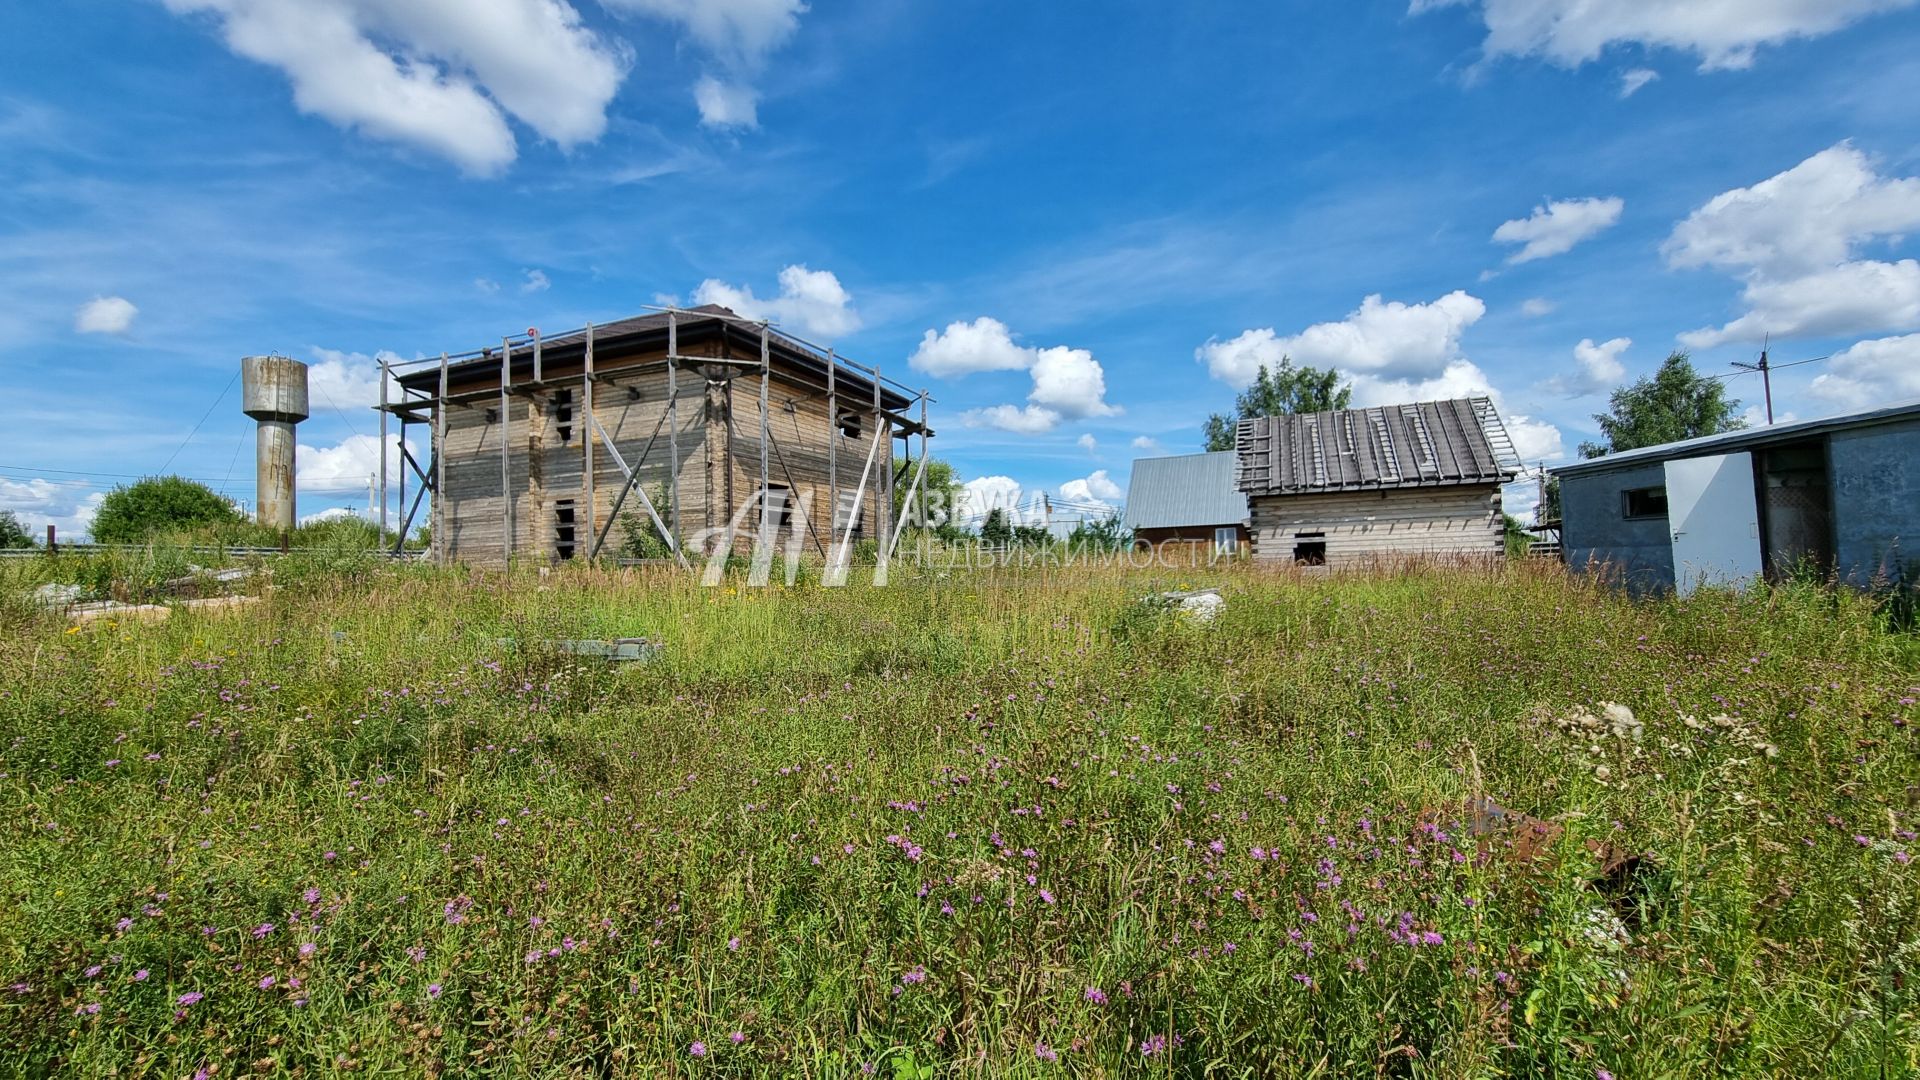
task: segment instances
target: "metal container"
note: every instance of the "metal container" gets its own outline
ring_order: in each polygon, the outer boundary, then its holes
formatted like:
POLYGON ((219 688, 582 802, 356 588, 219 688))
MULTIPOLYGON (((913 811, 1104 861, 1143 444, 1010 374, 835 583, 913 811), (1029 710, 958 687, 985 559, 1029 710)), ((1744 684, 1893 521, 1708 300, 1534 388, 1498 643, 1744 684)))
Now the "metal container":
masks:
POLYGON ((297 423, 309 417, 308 382, 308 366, 303 362, 279 356, 249 356, 242 360, 243 412, 256 420, 297 423))
POLYGON ((257 520, 260 524, 283 532, 293 529, 297 521, 295 491, 295 425, 308 417, 308 365, 288 358, 272 356, 254 356, 242 358, 243 412, 259 422, 257 433, 256 478, 257 520))

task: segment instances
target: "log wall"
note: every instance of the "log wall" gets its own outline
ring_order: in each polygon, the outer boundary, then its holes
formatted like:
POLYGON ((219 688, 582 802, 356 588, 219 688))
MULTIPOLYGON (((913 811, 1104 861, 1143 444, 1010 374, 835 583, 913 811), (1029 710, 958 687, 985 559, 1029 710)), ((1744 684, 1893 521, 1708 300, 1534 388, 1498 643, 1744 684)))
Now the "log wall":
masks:
POLYGON ((1255 561, 1293 563, 1300 545, 1325 544, 1325 565, 1339 567, 1379 558, 1460 555, 1497 555, 1504 550, 1500 488, 1495 485, 1462 485, 1458 486, 1250 497, 1252 545, 1255 561))
MULTIPOLYGON (((501 565, 504 560, 504 502, 501 496, 501 440, 506 440, 514 524, 514 558, 544 561, 562 558, 567 543, 563 513, 571 502, 572 557, 585 558, 599 529, 606 527, 626 477, 601 442, 593 447, 595 504, 589 511, 584 486, 586 443, 591 437, 582 378, 576 375, 513 388, 503 423, 496 397, 447 406, 446 457, 446 488, 440 501, 441 525, 433 537, 436 554, 471 565, 501 565)), ((760 484, 759 372, 715 365, 703 371, 684 365, 676 373, 679 462, 670 462, 668 377, 662 356, 633 367, 600 371, 593 385, 593 413, 640 480, 663 520, 670 520, 668 492, 677 473, 680 539, 691 545, 703 530, 722 529, 760 484)), ((816 556, 832 545, 834 476, 843 506, 850 505, 879 420, 867 395, 839 394, 838 408, 858 416, 858 436, 844 434, 830 415, 824 390, 782 374, 777 364, 769 387, 767 482, 805 504, 806 516, 792 515, 806 553, 816 556), (831 441, 835 468, 829 469, 831 441)), ((854 539, 875 537, 875 515, 885 504, 884 481, 895 460, 890 437, 878 453, 854 539)), ((750 548, 760 520, 757 508, 747 511, 734 545, 743 554, 750 548)), ((600 554, 618 556, 626 532, 615 521, 600 554)), ((619 516, 647 517, 640 497, 629 492, 619 516)))

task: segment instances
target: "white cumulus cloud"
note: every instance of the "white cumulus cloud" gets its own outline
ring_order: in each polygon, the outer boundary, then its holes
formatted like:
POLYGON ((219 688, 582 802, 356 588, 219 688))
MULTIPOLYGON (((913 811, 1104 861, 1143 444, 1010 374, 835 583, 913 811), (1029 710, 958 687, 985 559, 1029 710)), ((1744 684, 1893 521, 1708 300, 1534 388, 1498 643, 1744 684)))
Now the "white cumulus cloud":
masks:
POLYGON ((1316 324, 1292 336, 1278 336, 1271 327, 1246 331, 1229 341, 1210 340, 1195 352, 1214 377, 1237 386, 1250 383, 1261 366, 1276 367, 1283 355, 1304 366, 1333 367, 1359 381, 1362 374, 1393 380, 1437 378, 1459 356, 1462 333, 1486 313, 1485 303, 1458 289, 1429 303, 1386 302, 1379 294, 1366 296, 1359 307, 1342 321, 1316 324))
POLYGON ((548 291, 552 285, 545 271, 535 268, 523 269, 523 281, 520 287, 520 292, 527 294, 548 291))
POLYGON ((776 297, 764 299, 756 297, 750 287, 733 285, 714 279, 704 280, 694 293, 695 304, 719 304, 746 318, 772 320, 808 336, 830 338, 848 334, 861 327, 860 318, 852 306, 851 296, 831 271, 814 271, 803 265, 788 265, 779 274, 780 293, 776 297))
POLYGON ((1124 498, 1125 491, 1110 478, 1107 470, 1094 470, 1088 477, 1068 481, 1060 486, 1058 493, 1062 501, 1111 509, 1113 502, 1124 498))
POLYGON ((1706 327, 1680 336, 1694 349, 1778 336, 1875 333, 1920 328, 1920 264, 1911 258, 1894 262, 1858 258, 1861 248, 1872 241, 1899 239, 1920 224, 1920 178, 1883 178, 1865 154, 1844 141, 1767 180, 1720 194, 1678 224, 1662 248, 1669 264, 1677 268, 1715 267, 1741 278, 1746 313, 1721 327, 1706 327))
POLYGON ((707 75, 696 82, 694 91, 696 104, 703 124, 711 127, 752 129, 758 126, 758 93, 749 85, 721 80, 707 75))
POLYGON ((1920 226, 1920 178, 1883 178, 1866 154, 1844 141, 1760 183, 1719 194, 1678 224, 1662 248, 1669 264, 1677 268, 1712 267, 1733 270, 1758 270, 1771 277, 1783 278, 1847 261, 1861 244, 1876 237, 1902 234, 1920 226))
POLYGON ((1096 453, 1098 449, 1098 442, 1094 435, 1090 433, 1082 433, 1076 441, 1079 446, 1090 453, 1096 453))
POLYGON ((162 0, 176 14, 212 17, 233 53, 279 69, 288 77, 299 110, 374 137, 421 147, 477 174, 495 174, 516 159, 517 143, 507 119, 509 114, 562 148, 592 142, 605 131, 607 106, 627 73, 627 50, 584 27, 578 12, 564 0, 490 0, 479 5, 440 0, 162 0))
POLYGON ((118 296, 95 297, 83 305, 75 313, 74 329, 80 333, 120 335, 128 332, 138 312, 138 308, 128 300, 118 296))
POLYGON ((1023 494, 1022 484, 1010 477, 999 475, 970 479, 962 485, 963 493, 959 499, 958 515, 964 519, 982 518, 993 509, 1012 510, 1018 506, 1023 494))
POLYGON ((1917 0, 1411 0, 1412 14, 1456 5, 1477 9, 1488 31, 1483 48, 1486 56, 1539 56, 1570 69, 1596 59, 1610 46, 1629 45, 1678 50, 1698 56, 1702 70, 1742 68, 1751 65, 1758 47, 1828 34, 1872 15, 1913 6, 1917 0))
POLYGON ((1521 313, 1525 316, 1531 318, 1542 317, 1553 312, 1557 306, 1553 301, 1543 298, 1529 298, 1521 303, 1521 313))
POLYGON ((1130 444, 1133 449, 1144 452, 1159 452, 1162 448, 1160 443, 1151 436, 1141 435, 1134 438, 1130 444))
MULTIPOLYGON (((372 435, 354 435, 331 447, 298 444, 296 448, 296 490, 333 493, 366 490, 369 477, 379 473, 381 439, 372 435)), ((400 455, 398 435, 389 435, 386 442, 389 489, 397 489, 399 471, 406 467, 400 455)), ((406 447, 416 460, 421 460, 422 449, 415 440, 409 439, 406 447)))
POLYGON ((1522 245, 1518 251, 1508 257, 1508 264, 1518 264, 1565 253, 1576 245, 1617 223, 1624 208, 1624 201, 1617 197, 1592 197, 1548 202, 1535 208, 1527 218, 1506 221, 1494 231, 1493 240, 1497 243, 1522 245))
MULTIPOLYGON (((372 356, 362 353, 336 350, 316 346, 309 349, 314 360, 309 363, 308 374, 310 409, 328 408, 348 411, 350 416, 357 415, 358 410, 372 408, 378 404, 380 378, 378 362, 398 363, 403 358, 384 349, 372 356)), ((389 385, 389 395, 397 399, 399 388, 389 385)))
POLYGON ((1033 383, 1025 406, 1001 405, 968 411, 961 419, 970 426, 988 426, 1019 433, 1035 433, 1050 430, 1063 420, 1118 415, 1122 409, 1106 402, 1104 370, 1089 350, 1062 346, 1040 348, 1019 345, 1004 323, 986 316, 970 321, 955 321, 942 331, 928 330, 908 363, 915 369, 940 378, 988 371, 1027 370, 1033 383))
POLYGON ((1862 341, 1833 356, 1824 373, 1813 380, 1808 389, 1811 394, 1845 409, 1861 409, 1876 405, 1920 399, 1920 333, 1903 336, 1862 341))
POLYGON ((983 316, 970 322, 958 321, 949 324, 943 331, 927 330, 919 346, 909 359, 909 365, 915 370, 940 378, 986 371, 1025 370, 1033 364, 1035 351, 1016 344, 1006 325, 993 318, 983 316))
POLYGON ((37 540, 44 542, 46 525, 54 525, 58 539, 73 540, 85 536, 105 494, 84 483, 37 478, 22 480, 0 477, 0 511, 11 511, 22 526, 37 540))
POLYGON ((1574 368, 1543 381, 1541 385, 1545 391, 1571 398, 1594 395, 1606 392, 1623 380, 1626 370, 1618 357, 1631 346, 1631 339, 1621 337, 1597 344, 1590 339, 1583 339, 1574 348, 1574 368))
POLYGON ((770 53, 786 43, 798 30, 799 16, 809 10, 804 0, 601 0, 606 6, 658 18, 681 26, 712 58, 719 75, 709 72, 696 81, 693 94, 703 122, 711 127, 757 127, 757 93, 750 83, 770 53))
POLYGON ((984 408, 969 410, 961 415, 962 422, 969 427, 990 427, 1018 434, 1036 434, 1052 430, 1064 419, 1058 412, 1032 405, 1020 406, 1002 404, 984 408))

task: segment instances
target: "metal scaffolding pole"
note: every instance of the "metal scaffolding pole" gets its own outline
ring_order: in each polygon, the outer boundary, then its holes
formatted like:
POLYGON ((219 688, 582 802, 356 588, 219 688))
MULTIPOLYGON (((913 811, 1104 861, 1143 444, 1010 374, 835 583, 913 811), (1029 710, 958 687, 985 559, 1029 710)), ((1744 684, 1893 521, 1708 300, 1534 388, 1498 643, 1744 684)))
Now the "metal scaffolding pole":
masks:
POLYGON ((450 561, 449 543, 451 539, 447 532, 446 477, 448 422, 446 399, 448 395, 448 355, 444 352, 440 356, 438 394, 435 407, 435 435, 434 458, 435 480, 431 510, 431 542, 439 557, 437 561, 444 566, 450 561))
POLYGON ((667 358, 668 396, 667 410, 669 462, 668 522, 674 544, 681 535, 681 502, 679 490, 680 456, 678 451, 677 386, 677 359, 678 354, 677 311, 668 311, 668 354, 667 358))
POLYGON ((887 454, 880 473, 875 482, 876 522, 876 537, 878 548, 882 552, 886 551, 892 528, 891 498, 892 494, 891 424, 884 414, 880 370, 876 364, 871 370, 875 419, 881 431, 885 433, 887 454))
MULTIPOLYGON (((597 508, 595 488, 595 440, 593 436, 597 426, 594 410, 593 386, 594 382, 594 327, 589 322, 585 328, 583 385, 582 390, 582 407, 587 420, 583 441, 584 494, 586 506, 586 528, 588 537, 594 536, 597 528, 597 508)), ((590 562, 597 549, 588 553, 590 562)))
MULTIPOLYGON (((403 516, 399 525, 400 535, 396 536, 395 546, 396 554, 403 548, 406 529, 410 526, 411 513, 404 510, 407 506, 407 468, 400 468, 398 472, 398 496, 395 504, 396 508, 403 509, 403 516)), ((407 443, 407 431, 408 421, 405 413, 398 413, 398 451, 402 457, 404 463, 408 460, 407 443)), ((382 459, 384 464, 385 456, 383 447, 382 459)), ((384 532, 381 540, 384 547, 384 532)))
MULTIPOLYGON (((923 389, 920 394, 920 455, 924 469, 928 458, 928 393, 923 389)), ((929 526, 926 489, 922 486, 919 491, 918 514, 918 523, 924 537, 929 526)))
POLYGON ((500 433, 502 495, 503 558, 509 567, 514 553, 514 517, 510 481, 510 459, 509 438, 511 430, 510 414, 511 350, 510 340, 503 337, 499 411, 500 433))
POLYGON ((389 387, 390 370, 387 360, 379 361, 381 375, 379 399, 380 415, 378 481, 379 501, 379 526, 380 546, 384 547, 388 524, 387 455, 389 387))
POLYGON ((761 376, 759 394, 760 437, 759 442, 760 475, 759 479, 760 519, 760 536, 766 539, 770 520, 768 462, 768 446, 770 438, 769 396, 770 361, 770 331, 767 323, 762 321, 760 346, 761 360, 761 376))

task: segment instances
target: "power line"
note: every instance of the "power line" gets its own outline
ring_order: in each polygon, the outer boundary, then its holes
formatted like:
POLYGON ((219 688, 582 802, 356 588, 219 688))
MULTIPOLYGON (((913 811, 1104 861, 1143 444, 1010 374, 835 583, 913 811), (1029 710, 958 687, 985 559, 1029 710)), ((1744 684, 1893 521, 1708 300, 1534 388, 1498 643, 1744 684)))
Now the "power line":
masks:
POLYGON ((161 467, 160 472, 164 473, 171 463, 188 444, 219 406, 240 376, 240 372, 237 368, 232 377, 213 404, 195 425, 186 438, 161 467))

